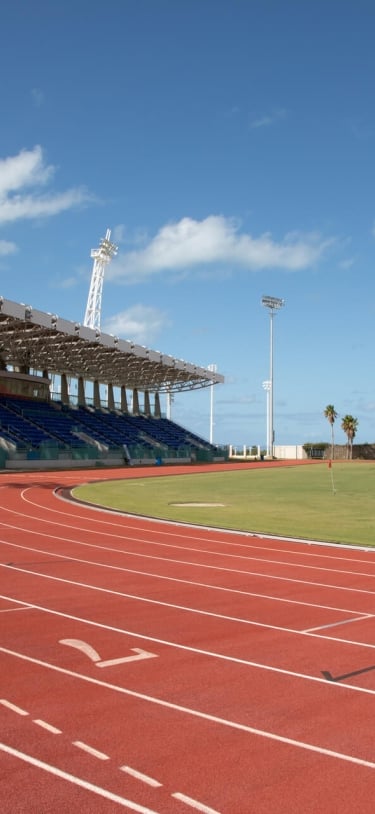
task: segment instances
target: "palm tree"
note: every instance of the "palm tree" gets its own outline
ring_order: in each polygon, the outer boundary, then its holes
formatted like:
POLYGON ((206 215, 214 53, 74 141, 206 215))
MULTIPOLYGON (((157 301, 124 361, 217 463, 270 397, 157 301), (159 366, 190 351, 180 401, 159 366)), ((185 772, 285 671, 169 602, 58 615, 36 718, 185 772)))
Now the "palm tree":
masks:
POLYGON ((358 419, 357 419, 350 415, 345 415, 342 420, 341 427, 347 435, 347 458, 352 459, 353 445, 353 440, 356 434, 358 427, 358 419))
POLYGON ((329 404, 324 411, 324 415, 330 423, 331 427, 331 458, 334 459, 334 423, 338 415, 333 405, 329 404))

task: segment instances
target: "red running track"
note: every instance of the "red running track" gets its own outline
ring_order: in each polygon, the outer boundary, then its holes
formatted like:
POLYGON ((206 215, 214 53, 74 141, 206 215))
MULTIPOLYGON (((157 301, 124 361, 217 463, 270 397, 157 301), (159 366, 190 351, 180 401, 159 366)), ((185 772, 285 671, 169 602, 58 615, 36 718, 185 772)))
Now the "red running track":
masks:
MULTIPOLYGON (((2 814, 66 814, 79 808, 80 814, 133 811, 143 814, 266 814, 371 813, 374 806, 375 778, 374 709, 375 693, 374 610, 375 568, 374 551, 320 545, 177 525, 97 510, 65 499, 70 486, 93 479, 155 476, 155 470, 136 469, 104 472, 0 474, 0 626, 1 691, 0 798, 2 814)), ((164 467, 156 476, 191 470, 164 467)))

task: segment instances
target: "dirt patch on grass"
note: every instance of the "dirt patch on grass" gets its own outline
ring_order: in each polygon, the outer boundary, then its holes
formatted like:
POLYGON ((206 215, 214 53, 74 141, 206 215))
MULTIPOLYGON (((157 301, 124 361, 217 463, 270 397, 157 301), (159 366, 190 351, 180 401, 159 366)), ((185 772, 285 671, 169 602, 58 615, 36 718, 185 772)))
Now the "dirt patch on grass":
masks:
POLYGON ((184 502, 182 503, 172 503, 168 505, 179 507, 223 507, 226 505, 222 503, 192 502, 184 502))

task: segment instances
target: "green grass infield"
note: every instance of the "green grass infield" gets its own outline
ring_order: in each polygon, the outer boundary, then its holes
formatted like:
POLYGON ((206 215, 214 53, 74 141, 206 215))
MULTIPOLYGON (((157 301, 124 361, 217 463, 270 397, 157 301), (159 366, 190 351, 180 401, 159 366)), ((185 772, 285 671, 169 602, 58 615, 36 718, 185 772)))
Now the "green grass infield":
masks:
POLYGON ((326 462, 312 466, 295 466, 200 473, 193 469, 191 474, 161 476, 91 483, 74 489, 73 494, 77 499, 125 512, 146 516, 212 527, 365 546, 375 546, 375 462, 333 462, 331 467, 326 462))

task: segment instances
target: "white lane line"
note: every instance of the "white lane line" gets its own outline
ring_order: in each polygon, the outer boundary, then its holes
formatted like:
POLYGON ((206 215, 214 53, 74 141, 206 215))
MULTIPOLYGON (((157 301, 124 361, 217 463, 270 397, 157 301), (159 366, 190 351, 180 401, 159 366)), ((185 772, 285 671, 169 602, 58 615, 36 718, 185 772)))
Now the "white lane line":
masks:
POLYGON ((50 724, 40 719, 34 719, 33 722, 42 728, 53 734, 62 734, 61 730, 50 724))
MULTIPOLYGON (((313 571, 321 571, 340 575, 344 574, 354 576, 365 576, 374 579, 375 575, 364 572, 340 569, 336 569, 320 566, 296 563, 283 560, 273 560, 266 557, 260 557, 238 554, 195 548, 188 546, 177 546, 178 551, 182 549, 200 554, 207 554, 213 557, 223 557, 235 560, 253 561, 263 563, 269 566, 278 565, 286 567, 297 568, 313 571)), ((37 520, 42 523, 49 523, 58 527, 67 528, 65 523, 56 523, 41 517, 36 518, 32 515, 27 515, 4 507, 5 510, 25 519, 37 520)), ((176 549, 176 545, 134 537, 130 536, 126 538, 129 542, 142 543, 149 545, 176 549)), ((11 528, 32 534, 44 537, 51 537, 51 534, 44 533, 37 530, 27 529, 2 522, 0 522, 0 526, 7 528, 11 528)), ((71 542, 78 545, 89 546, 103 550, 103 546, 97 545, 93 543, 84 543, 79 540, 68 538, 60 537, 54 534, 54 539, 66 542, 71 542)), ((69 530, 83 532, 93 535, 103 535, 102 531, 90 528, 85 528, 74 526, 68 526, 69 530)), ((135 556, 150 557, 154 559, 165 559, 135 552, 124 552, 130 555, 135 556)), ((106 533, 106 538, 113 538, 123 540, 123 536, 119 534, 106 533)), ((121 553, 118 549, 114 549, 105 547, 105 550, 121 553)), ((197 563, 189 563, 193 565, 197 563)))
POLYGON ((162 787, 160 786, 164 785, 155 779, 128 766, 124 765, 119 767, 121 771, 128 774, 133 777, 155 788, 162 787))
MULTIPOLYGON (((235 664, 241 664, 263 670, 315 682, 320 682, 326 684, 325 680, 318 677, 248 660, 198 648, 136 633, 112 626, 57 611, 46 609, 40 606, 34 606, 35 609, 43 611, 49 614, 78 622, 101 629, 143 639, 175 649, 235 664)), ((375 645, 362 643, 328 636, 320 637, 315 634, 301 634, 296 630, 297 634, 318 639, 322 641, 333 641, 341 644, 375 649, 375 645)), ((0 651, 32 662, 43 665, 48 664, 0 646, 0 651)), ((335 686, 344 686, 356 691, 375 695, 375 690, 345 684, 335 686)), ((281 629, 285 632, 294 633, 295 631, 281 629)), ((276 630, 279 628, 271 628, 276 630)))
POLYGON ((15 612, 20 611, 24 611, 28 609, 33 606, 27 606, 26 604, 26 607, 12 608, 8 608, 0 609, 0 613, 15 612))
POLYGON ((362 615, 351 619, 347 619, 324 625, 313 628, 303 630, 302 633, 310 633, 326 629, 340 626, 348 624, 354 622, 363 621, 370 618, 373 618, 373 614, 362 615))
POLYGON ((112 802, 117 803, 132 811, 138 812, 138 814, 159 814, 159 813, 111 792, 64 771, 50 764, 48 764, 29 755, 19 751, 5 744, 0 743, 0 750, 21 760, 62 779, 72 784, 80 787, 112 802))
MULTIPOLYGON (((63 484, 54 488, 52 494, 60 501, 74 507, 78 506, 85 508, 91 515, 73 514, 74 519, 86 521, 90 524, 90 531, 94 523, 98 525, 112 526, 121 530, 121 537, 126 530, 144 532, 171 538, 177 537, 180 542, 182 536, 180 528, 184 531, 183 539, 239 548, 244 548, 248 551, 254 549, 261 551, 295 555, 313 558, 332 560, 337 564, 338 561, 369 564, 368 559, 352 558, 338 554, 346 549, 371 555, 375 555, 375 550, 367 546, 346 544, 286 536, 267 534, 253 530, 249 531, 202 526, 157 518, 148 518, 142 515, 135 515, 128 512, 119 512, 104 506, 96 506, 85 503, 73 497, 69 498, 62 494, 61 489, 67 488, 63 484), (260 545, 252 540, 271 540, 275 542, 292 542, 305 546, 318 546, 339 549, 335 554, 326 554, 300 550, 296 551, 282 548, 273 548, 267 545, 260 545), (101 513, 128 521, 123 523, 106 520, 101 520, 94 516, 101 513), (216 535, 213 537, 199 534, 202 529, 216 535), (133 523, 129 523, 129 519, 139 521, 135 528, 133 523), (151 527, 141 526, 141 522, 146 523, 148 520, 151 527), (244 538, 246 542, 241 542, 230 538, 244 538), (161 527, 160 531, 153 527, 158 523, 161 527), (186 529, 193 533, 186 535, 186 529), (222 539, 226 536, 231 539, 222 539)), ((25 496, 26 492, 31 491, 35 488, 34 484, 20 491, 22 500, 32 506, 45 512, 66 516, 66 513, 31 499, 25 496)), ((180 548, 177 544, 167 544, 152 540, 151 545, 164 545, 169 547, 180 548)), ((70 487, 71 491, 81 486, 82 482, 70 487)), ((22 513, 9 510, 18 515, 22 513)), ((43 517, 44 522, 48 521, 43 517)), ((332 569, 337 573, 337 569, 332 569)))
POLYGON ((4 706, 16 713, 22 716, 28 716, 29 714, 28 712, 17 706, 13 704, 5 699, 0 699, 0 703, 4 706))
MULTIPOLYGON (((200 587, 206 590, 218 591, 261 599, 306 607, 346 613, 355 613, 352 609, 292 599, 285 597, 279 597, 261 593, 240 590, 219 585, 213 585, 192 580, 178 578, 137 569, 124 568, 123 566, 116 566, 105 563, 64 555, 64 560, 72 561, 77 563, 125 573, 134 574, 195 587, 200 587)), ((55 561, 55 557, 50 550, 38 549, 6 541, 6 545, 40 554, 44 554, 50 557, 55 561)), ((263 577, 272 579, 272 575, 267 575, 233 569, 226 569, 218 566, 216 570, 226 573, 236 573, 263 577)), ((170 562, 177 564, 192 565, 192 563, 147 555, 147 559, 153 559, 163 562, 170 562)), ((215 570, 215 566, 194 564, 195 567, 215 570)), ((101 547, 83 543, 76 543, 79 545, 101 549, 101 547)), ((298 580, 302 585, 310 585, 314 584, 303 580, 298 580)), ((116 553, 128 554, 129 552, 123 550, 116 553)), ((141 557, 139 553, 131 555, 141 557)), ((110 552, 117 549, 106 549, 110 552)), ((369 614, 363 611, 364 616, 369 614)), ((3 567, 14 567, 9 565, 3 567)), ((339 588, 341 586, 333 586, 339 588)))
POLYGON ((109 756, 97 750, 85 743, 80 741, 73 741, 73 745, 77 747, 86 752, 92 756, 100 760, 110 760, 109 756))
POLYGON ((197 811, 203 812, 203 814, 221 814, 213 809, 181 793, 175 792, 171 796, 180 801, 188 805, 197 811))
MULTIPOLYGON (((163 784, 147 775, 126 765, 119 767, 121 771, 146 784, 154 788, 162 787, 163 784)), ((170 795, 190 805, 197 810, 211 814, 219 814, 213 810, 182 794, 177 793, 170 795)), ((85 743, 80 741, 76 741, 72 744, 98 759, 105 760, 110 760, 107 755, 89 746, 85 743)), ((49 732, 53 734, 62 734, 61 730, 46 722, 41 719, 34 719, 33 722, 49 732)), ((29 714, 4 699, 1 703, 22 715, 27 715, 29 714)))
MULTIPOLYGON (((204 564, 190 561, 178 560, 142 554, 138 552, 108 548, 105 551, 146 559, 155 560, 164 563, 172 563, 180 566, 184 565, 200 569, 205 569, 220 573, 237 574, 254 577, 261 579, 268 579, 272 581, 289 583, 311 587, 315 587, 369 595, 373 596, 375 591, 363 589, 299 579, 260 572, 253 572, 249 570, 222 567, 215 565, 204 564)), ((58 555, 57 559, 61 562, 69 561, 78 562, 116 571, 127 570, 120 567, 93 561, 89 561, 65 555, 58 555)), ((52 556, 51 550, 37 549, 1 539, 0 542, 17 549, 33 551, 37 553, 52 556)), ((103 552, 103 547, 66 538, 60 538, 56 536, 52 539, 71 543, 90 548, 98 548, 103 552)), ((46 537, 51 541, 51 535, 27 530, 31 534, 37 534, 41 537, 46 537)), ((15 566, 2 563, 2 567, 8 567, 17 570, 15 566)), ((11 526, 10 528, 25 531, 22 527, 11 526)), ((37 573, 30 572, 25 569, 25 573, 37 573)), ((359 576, 354 571, 352 575, 359 576)), ((346 612, 351 612, 349 608, 346 612)))
MULTIPOLYGON (((260 628, 269 629, 290 633, 297 635, 305 635, 320 638, 317 634, 311 633, 305 633, 297 629, 273 625, 254 621, 250 619, 245 619, 217 613, 202 609, 154 600, 149 598, 125 593, 102 587, 50 575, 13 566, 5 566, 0 563, 0 566, 9 569, 36 577, 62 583, 81 588, 137 601, 147 604, 170 608, 187 613, 228 621, 260 628)), ((375 645, 352 642, 349 643, 371 648, 375 648, 375 645)), ((145 638, 151 641, 161 641, 150 637, 145 637, 139 634, 139 638, 145 638)), ((49 613, 60 615, 57 611, 48 610, 49 613)), ((1 597, 11 602, 11 598, 6 596, 1 597)), ((336 639, 341 642, 348 640, 336 639)), ((70 618, 69 614, 65 614, 67 618, 70 618)), ((40 608, 36 605, 33 605, 34 608, 40 608)), ((90 624, 89 620, 85 620, 86 623, 90 624)), ((328 637, 332 640, 336 640, 333 637, 328 637)), ((16 601, 20 603, 21 599, 16 601)), ((134 636, 137 634, 129 634, 134 636)))
MULTIPOLYGON (((109 683, 45 662, 0 647, 1 651, 20 659, 54 671, 118 693, 133 698, 150 703, 162 708, 168 709, 199 719, 242 732, 294 747, 368 768, 375 769, 375 763, 343 753, 338 752, 306 742, 300 741, 268 731, 259 729, 194 709, 180 705, 109 683)), ((366 693, 375 696, 375 690, 369 690, 350 685, 333 682, 318 678, 310 679, 324 684, 326 688, 339 688, 343 690, 352 690, 366 693)))

